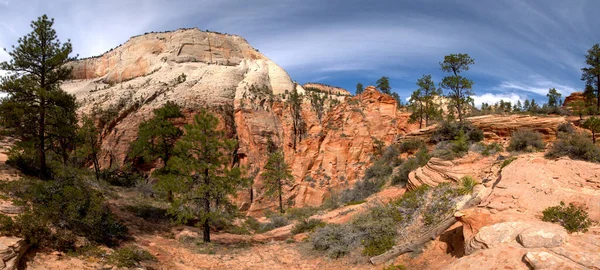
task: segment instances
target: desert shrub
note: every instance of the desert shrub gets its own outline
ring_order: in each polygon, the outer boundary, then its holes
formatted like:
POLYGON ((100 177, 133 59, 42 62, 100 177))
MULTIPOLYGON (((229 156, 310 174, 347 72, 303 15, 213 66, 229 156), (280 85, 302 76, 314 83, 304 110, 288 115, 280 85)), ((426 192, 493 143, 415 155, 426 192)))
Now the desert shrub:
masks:
POLYGON ((244 222, 244 226, 254 231, 255 232, 259 232, 261 227, 261 223, 255 218, 253 217, 247 217, 245 221, 244 222))
POLYGON ((339 204, 344 205, 354 202, 362 201, 371 195, 379 191, 385 182, 365 178, 365 179, 357 181, 354 185, 352 189, 346 189, 341 192, 339 196, 339 204))
POLYGON ((6 215, 2 214, 0 214, 0 234, 3 235, 10 235, 14 234, 16 227, 15 229, 15 224, 12 218, 6 215))
POLYGON ((500 168, 502 169, 507 166, 515 160, 518 158, 513 156, 511 157, 509 157, 503 161, 500 168))
POLYGON ((400 264, 401 265, 390 265, 386 267, 383 268, 383 270, 407 270, 407 268, 405 266, 400 264))
POLYGON ((285 215, 288 219, 301 221, 307 219, 311 216, 316 214, 322 209, 318 207, 314 207, 308 206, 307 207, 295 208, 291 208, 287 209, 285 215))
POLYGON ((401 161, 398 157, 400 153, 399 147, 395 144, 391 144, 384 150, 382 156, 380 160, 383 164, 394 166, 400 163, 401 161))
POLYGON ((378 179, 376 180, 382 179, 388 176, 392 173, 393 168, 391 165, 387 164, 381 160, 377 161, 373 164, 373 165, 366 169, 364 179, 378 179))
POLYGON ((576 232, 581 231, 586 232, 592 223, 587 212, 583 207, 577 206, 571 203, 567 206, 561 201, 559 205, 547 208, 542 212, 543 215, 542 220, 548 222, 558 223, 562 225, 567 231, 571 232, 576 232))
POLYGON ((356 247, 359 241, 359 236, 353 229, 351 224, 329 224, 323 227, 317 228, 311 236, 312 245, 315 250, 324 251, 327 256, 331 258, 338 258, 347 254, 356 247))
POLYGON ((471 176, 468 175, 461 178, 461 180, 460 185, 458 189, 459 194, 463 195, 472 194, 473 192, 474 187, 478 184, 478 181, 476 180, 471 176))
POLYGON ((322 227, 326 225, 326 223, 318 219, 307 219, 301 221, 294 226, 291 231, 293 234, 297 234, 307 232, 311 232, 315 230, 317 228, 322 227))
POLYGON ((542 134, 531 130, 517 130, 512 133, 511 140, 508 149, 510 151, 519 151, 532 152, 539 151, 544 149, 545 145, 542 139, 542 134))
POLYGON ((373 256, 381 254, 385 252, 394 246, 397 235, 397 222, 401 221, 402 217, 396 209, 389 205, 378 205, 371 208, 366 214, 360 215, 352 221, 353 229, 360 234, 359 238, 363 247, 363 253, 368 256, 373 256))
POLYGON ((138 203, 140 204, 128 205, 123 208, 132 213, 136 216, 146 220, 160 221, 161 220, 169 220, 169 215, 167 209, 161 208, 147 204, 138 203))
POLYGON ((449 141, 443 141, 438 143, 432 153, 433 156, 444 160, 452 160, 458 157, 458 156, 452 149, 453 144, 449 141))
POLYGON ((111 185, 125 187, 132 187, 136 185, 141 178, 140 175, 127 169, 117 169, 112 168, 108 169, 105 169, 100 172, 100 177, 111 185))
POLYGON ((423 213, 423 223, 426 225, 433 225, 437 224, 450 215, 454 212, 455 200, 460 195, 457 190, 452 187, 447 183, 443 183, 432 189, 432 193, 430 201, 423 213))
POLYGON ((128 246, 122 247, 115 250, 113 252, 109 257, 109 262, 119 267, 134 267, 142 261, 154 261, 157 259, 147 251, 136 246, 130 245, 128 246))
POLYGON ((477 152, 483 155, 483 156, 487 156, 495 154, 503 151, 505 149, 504 148, 501 143, 495 142, 489 144, 485 144, 481 142, 480 142, 476 144, 471 148, 472 151, 477 152))
POLYGON ((101 194, 86 186, 76 170, 66 168, 56 171, 56 181, 42 181, 31 179, 18 181, 20 189, 13 193, 18 203, 31 206, 14 220, 13 234, 24 237, 29 244, 53 248, 60 250, 68 250, 74 247, 76 236, 82 236, 94 242, 112 246, 127 237, 127 230, 125 226, 115 219, 105 203, 101 194))
POLYGON ((575 129, 572 123, 570 121, 568 122, 562 123, 557 126, 557 131, 560 132, 568 134, 573 134, 575 133, 575 129))
POLYGON ((484 136, 483 131, 479 129, 471 124, 467 122, 459 122, 443 121, 433 133, 430 140, 435 143, 438 143, 444 141, 449 141, 454 139, 460 134, 458 133, 462 131, 466 136, 470 142, 478 142, 483 140, 484 136))
POLYGON ((426 147, 426 145, 423 141, 414 139, 410 139, 412 140, 405 141, 399 144, 398 148, 401 154, 402 153, 413 152, 420 149, 424 147, 426 147))
POLYGON ((425 201, 427 200, 427 194, 430 189, 430 187, 426 185, 423 185, 411 191, 404 193, 402 197, 392 203, 392 205, 396 206, 405 221, 410 222, 416 217, 416 213, 420 212, 421 208, 426 205, 425 201))
POLYGON ((283 216, 275 215, 270 217, 270 221, 268 223, 262 224, 259 230, 259 232, 265 232, 288 225, 290 223, 288 219, 283 216))
POLYGON ((406 184, 409 179, 409 173, 414 170, 420 167, 425 166, 431 157, 426 148, 421 148, 414 157, 411 157, 405 160, 399 167, 397 172, 392 179, 392 185, 406 184))
POLYGON ((557 158, 563 156, 568 156, 573 159, 584 160, 594 162, 600 162, 600 147, 593 143, 586 133, 579 132, 569 136, 563 136, 557 140, 549 151, 546 155, 546 157, 551 158, 557 158))
POLYGON ((18 146, 11 149, 8 155, 8 159, 6 162, 6 164, 16 168, 24 174, 30 176, 39 176, 41 171, 38 165, 39 163, 37 160, 37 155, 33 147, 18 147, 18 146))

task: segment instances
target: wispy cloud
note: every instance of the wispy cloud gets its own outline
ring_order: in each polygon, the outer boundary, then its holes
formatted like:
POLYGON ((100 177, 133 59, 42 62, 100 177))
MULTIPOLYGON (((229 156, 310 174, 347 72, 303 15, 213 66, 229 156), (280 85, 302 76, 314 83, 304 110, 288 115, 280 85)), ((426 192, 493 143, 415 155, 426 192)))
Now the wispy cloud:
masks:
POLYGON ((473 96, 475 106, 480 107, 482 103, 486 103, 491 105, 496 103, 502 100, 506 102, 512 102, 510 103, 515 104, 519 101, 523 102, 524 98, 514 93, 506 94, 499 94, 485 93, 485 94, 473 96))

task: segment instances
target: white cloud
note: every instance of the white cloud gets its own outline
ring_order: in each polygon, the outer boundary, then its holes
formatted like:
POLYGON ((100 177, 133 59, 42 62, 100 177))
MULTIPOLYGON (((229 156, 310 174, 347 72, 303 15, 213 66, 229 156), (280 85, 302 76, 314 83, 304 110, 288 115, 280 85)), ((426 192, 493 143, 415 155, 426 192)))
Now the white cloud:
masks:
POLYGON ((474 103, 476 107, 481 107, 482 102, 483 103, 487 103, 491 105, 496 103, 502 100, 506 102, 507 101, 512 102, 510 103, 515 104, 519 101, 523 102, 524 98, 514 93, 504 94, 483 93, 485 94, 479 95, 475 95, 471 97, 474 99, 474 103))
POLYGON ((532 93, 545 96, 548 92, 550 88, 554 88, 565 97, 574 92, 578 91, 575 87, 556 82, 551 81, 545 78, 538 76, 531 76, 527 82, 523 82, 505 81, 500 84, 497 88, 497 90, 506 91, 520 91, 532 93))

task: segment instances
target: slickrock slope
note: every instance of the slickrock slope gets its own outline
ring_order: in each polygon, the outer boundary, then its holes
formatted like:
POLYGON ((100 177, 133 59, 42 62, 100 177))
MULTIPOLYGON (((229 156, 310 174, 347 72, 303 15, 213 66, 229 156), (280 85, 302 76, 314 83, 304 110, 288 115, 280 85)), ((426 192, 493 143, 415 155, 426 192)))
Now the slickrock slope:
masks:
MULTIPOLYGON (((349 186, 362 175, 369 162, 375 140, 390 144, 396 134, 404 134, 412 129, 406 124, 409 114, 398 111, 394 100, 371 87, 361 97, 351 98, 350 93, 340 88, 316 84, 307 84, 307 90, 293 82, 285 71, 252 47, 240 36, 205 32, 195 29, 181 29, 173 32, 152 33, 134 37, 122 45, 98 57, 84 59, 72 63, 74 80, 65 83, 62 88, 75 95, 81 105, 80 114, 98 112, 105 120, 102 136, 101 167, 119 166, 125 162, 130 143, 136 139, 138 126, 144 121, 152 117, 152 111, 169 101, 175 102, 183 107, 185 118, 175 123, 181 126, 190 121, 199 109, 206 108, 218 115, 228 136, 238 140, 237 159, 251 175, 259 175, 267 157, 267 142, 269 138, 282 147, 287 161, 292 167, 296 185, 286 192, 286 198, 297 206, 319 204, 329 187, 338 188, 349 186), (306 130, 294 141, 292 113, 289 98, 294 89, 302 96, 301 117, 306 130), (318 179, 327 174, 328 182, 310 183, 308 176, 318 179)), ((271 200, 263 198, 261 181, 258 177, 254 184, 254 200, 250 212, 260 211, 273 205, 271 200)), ((240 192, 240 204, 250 205, 249 192, 240 192)))
POLYGON ((471 152, 465 157, 454 160, 443 160, 439 158, 431 158, 426 165, 417 169, 409 174, 409 180, 407 184, 407 189, 414 189, 424 184, 430 186, 436 186, 441 183, 450 182, 458 184, 461 178, 468 175, 473 177, 480 182, 486 182, 491 180, 498 172, 500 166, 493 166, 495 162, 495 157, 484 157, 478 154, 471 152))
MULTIPOLYGON (((473 125, 483 130, 487 140, 500 141, 509 140, 513 131, 520 129, 530 129, 542 133, 545 141, 550 141, 556 138, 558 124, 568 121, 565 117, 559 116, 549 116, 545 117, 539 116, 515 115, 485 115, 481 116, 471 117, 467 118, 473 125)), ((412 139, 419 139, 427 141, 436 128, 435 125, 415 131, 404 136, 399 136, 397 140, 402 141, 412 139)))
MULTIPOLYGON (((555 160, 544 159, 543 153, 521 154, 517 159, 501 170, 492 181, 483 181, 488 194, 477 207, 457 212, 454 216, 460 221, 435 240, 423 247, 423 251, 419 256, 403 255, 395 261, 417 269, 600 269, 600 255, 597 251, 600 246, 600 227, 593 224, 588 232, 569 234, 559 225, 541 221, 542 211, 548 207, 558 205, 561 201, 582 206, 586 208, 592 220, 600 221, 600 185, 597 179, 600 175, 600 164, 562 158, 555 160)), ((473 159, 469 168, 479 167, 483 171, 488 170, 495 171, 497 163, 488 168, 485 161, 473 159)), ((463 158, 455 170, 460 170, 469 164, 467 158, 463 158)), ((453 172, 451 168, 442 171, 453 172)))

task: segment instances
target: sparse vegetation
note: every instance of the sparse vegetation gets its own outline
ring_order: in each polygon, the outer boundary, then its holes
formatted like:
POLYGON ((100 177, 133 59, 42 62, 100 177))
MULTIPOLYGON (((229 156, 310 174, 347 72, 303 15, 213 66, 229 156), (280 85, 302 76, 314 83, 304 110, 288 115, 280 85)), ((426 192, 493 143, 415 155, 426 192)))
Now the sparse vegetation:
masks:
POLYGON ((326 225, 326 223, 318 219, 307 219, 301 221, 294 226, 291 231, 293 234, 297 234, 307 232, 311 232, 315 230, 317 228, 322 227, 326 225))
POLYGON ((550 207, 544 210, 542 220, 548 222, 558 223, 562 225, 570 233, 582 231, 582 232, 586 232, 592 223, 587 212, 583 207, 574 205, 573 203, 569 203, 568 207, 562 200, 558 206, 550 207))
POLYGON ((577 133, 570 135, 567 134, 559 137, 558 141, 555 141, 550 150, 546 153, 546 157, 551 158, 557 158, 563 156, 567 156, 574 159, 584 160, 594 162, 600 162, 600 148, 598 145, 594 144, 587 134, 581 132, 577 132, 577 133))
POLYGON ((517 157, 512 156, 507 158, 502 162, 501 166, 501 170, 502 169, 507 166, 511 163, 517 159, 517 157))
POLYGON ((133 267, 139 264, 139 262, 146 261, 154 261, 157 259, 147 251, 136 246, 129 245, 117 249, 113 251, 108 258, 110 263, 115 265, 118 267, 133 267))
POLYGON ((545 145, 543 141, 541 133, 530 130, 517 130, 512 133, 511 139, 508 149, 510 151, 537 152, 544 149, 545 145))
POLYGON ((461 180, 460 185, 458 189, 459 194, 463 195, 472 194, 473 192, 474 187, 478 184, 479 184, 477 180, 476 180, 471 176, 468 175, 461 178, 461 180))

